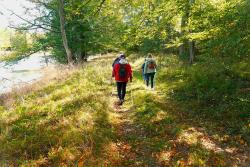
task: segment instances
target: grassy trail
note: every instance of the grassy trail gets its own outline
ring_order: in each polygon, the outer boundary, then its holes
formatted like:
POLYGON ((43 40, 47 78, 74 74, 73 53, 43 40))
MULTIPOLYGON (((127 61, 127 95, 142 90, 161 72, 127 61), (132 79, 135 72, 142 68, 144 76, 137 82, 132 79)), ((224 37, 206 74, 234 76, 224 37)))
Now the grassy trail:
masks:
POLYGON ((110 85, 111 64, 115 56, 111 55, 102 58, 94 59, 83 67, 57 81, 53 81, 47 86, 17 98, 11 107, 0 106, 0 166, 69 166, 90 167, 115 166, 146 167, 179 166, 250 166, 250 150, 248 146, 239 136, 227 135, 222 121, 212 119, 206 114, 195 111, 188 104, 177 101, 172 90, 182 83, 175 62, 171 66, 172 57, 168 60, 168 65, 159 63, 159 70, 156 77, 156 90, 152 91, 145 89, 140 72, 140 68, 143 58, 130 58, 129 60, 133 66, 134 74, 133 82, 128 84, 128 88, 125 104, 121 108, 117 104, 116 90, 115 85, 110 85))
POLYGON ((197 120, 191 118, 184 112, 182 107, 168 97, 166 92, 161 91, 163 87, 169 87, 172 85, 169 85, 158 83, 159 85, 155 91, 147 90, 140 75, 140 66, 142 60, 137 60, 133 65, 134 69, 135 81, 128 84, 128 90, 125 104, 121 107, 117 105, 117 99, 114 85, 110 101, 110 104, 114 111, 114 120, 113 124, 115 131, 115 140, 112 141, 110 153, 111 159, 109 166, 148 166, 152 167, 161 166, 246 166, 250 164, 250 158, 249 160, 250 150, 246 147, 236 148, 225 142, 217 142, 197 120))
MULTIPOLYGON (((125 106, 118 106, 117 103, 117 97, 113 96, 112 95, 111 103, 113 106, 114 111, 116 114, 116 122, 114 122, 115 131, 116 131, 117 140, 113 145, 116 151, 117 156, 120 158, 117 162, 117 165, 124 166, 158 166, 156 160, 152 157, 151 152, 152 154, 151 150, 144 146, 143 142, 146 138, 146 132, 144 132, 144 130, 140 125, 135 123, 133 119, 134 118, 133 105, 133 88, 129 88, 128 91, 126 104, 123 105, 125 106)), ((135 85, 133 84, 132 85, 128 85, 132 87, 135 85)), ((112 154, 114 153, 113 151, 112 154)))

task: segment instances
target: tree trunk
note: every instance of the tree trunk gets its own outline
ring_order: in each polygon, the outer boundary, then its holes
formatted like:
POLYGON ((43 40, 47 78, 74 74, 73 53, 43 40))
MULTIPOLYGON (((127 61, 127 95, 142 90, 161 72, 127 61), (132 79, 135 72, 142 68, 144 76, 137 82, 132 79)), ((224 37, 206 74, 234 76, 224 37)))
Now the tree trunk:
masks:
POLYGON ((71 50, 68 45, 68 42, 66 34, 65 25, 64 7, 64 0, 58 0, 59 6, 59 10, 60 24, 61 34, 63 42, 64 47, 67 55, 68 64, 72 65, 73 63, 73 55, 71 50))
POLYGON ((195 51, 194 52, 195 48, 195 42, 191 40, 189 42, 189 63, 192 65, 194 61, 195 51))
MULTIPOLYGON (((194 53, 195 49, 195 41, 194 41, 191 39, 190 38, 188 44, 189 42, 189 63, 192 65, 194 61, 195 51, 194 53)), ((192 6, 195 0, 189 0, 189 11, 192 6)), ((190 10, 188 13, 188 18, 190 15, 190 10)), ((189 33, 192 33, 192 30, 189 30, 189 33)))
MULTIPOLYGON (((182 38, 184 34, 184 29, 186 25, 186 19, 184 14, 181 19, 180 35, 180 38, 182 38)), ((179 47, 179 56, 183 56, 185 52, 184 41, 181 41, 181 45, 179 47)))
MULTIPOLYGON (((186 4, 184 11, 184 13, 181 19, 180 37, 181 38, 188 33, 192 33, 193 32, 189 29, 188 31, 184 29, 190 24, 189 18, 190 18, 191 7, 195 1, 196 0, 189 0, 186 4)), ((194 60, 194 52, 195 42, 191 39, 187 40, 182 40, 182 42, 180 46, 179 47, 179 54, 180 56, 184 54, 185 54, 185 46, 189 47, 189 63, 192 64, 194 60)))

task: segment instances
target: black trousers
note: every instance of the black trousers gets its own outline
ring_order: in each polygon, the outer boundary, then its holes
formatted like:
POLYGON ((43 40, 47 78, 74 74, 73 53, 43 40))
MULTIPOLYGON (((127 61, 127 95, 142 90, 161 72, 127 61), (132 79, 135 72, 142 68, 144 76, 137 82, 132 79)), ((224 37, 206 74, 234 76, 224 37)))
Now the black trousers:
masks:
POLYGON ((124 100, 126 94, 126 90, 127 82, 117 82, 117 88, 118 96, 120 100, 124 100))
POLYGON ((149 86, 149 82, 151 81, 151 88, 154 88, 154 79, 155 73, 149 73, 145 74, 146 76, 146 85, 149 86))

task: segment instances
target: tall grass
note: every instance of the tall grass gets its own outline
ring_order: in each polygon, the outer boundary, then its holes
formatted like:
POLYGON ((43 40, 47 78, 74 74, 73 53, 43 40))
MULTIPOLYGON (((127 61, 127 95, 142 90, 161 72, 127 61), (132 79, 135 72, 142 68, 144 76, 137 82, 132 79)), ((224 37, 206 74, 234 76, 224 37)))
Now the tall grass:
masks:
POLYGON ((13 104, 11 108, 1 107, 0 118, 0 164, 7 165, 14 165, 18 166, 22 165, 37 166, 41 165, 50 166, 59 166, 64 165, 73 166, 84 155, 95 154, 99 153, 103 143, 107 142, 112 136, 112 129, 109 120, 109 100, 107 97, 110 91, 110 87, 106 82, 110 75, 110 71, 109 64, 102 62, 90 64, 68 76, 68 78, 50 84, 44 88, 35 91, 23 96, 20 100, 16 100, 13 104))
MULTIPOLYGON (((183 63, 175 56, 171 56, 169 57, 161 58, 163 63, 159 74, 158 75, 158 81, 162 90, 174 101, 184 108, 186 114, 202 123, 206 123, 210 129, 224 129, 220 132, 229 135, 239 136, 249 143, 250 128, 249 125, 250 115, 249 110, 250 106, 249 85, 250 80, 248 74, 250 70, 249 66, 241 62, 246 62, 247 60, 242 61, 234 60, 226 62, 218 58, 208 59, 207 57, 205 62, 201 61, 192 66, 188 66, 183 63)), ((234 140, 233 136, 231 140, 234 140)))
MULTIPOLYGON (((138 127, 135 131, 125 137, 129 144, 135 147, 136 152, 139 158, 144 159, 141 166, 226 166, 238 166, 249 163, 242 157, 236 162, 235 156, 240 154, 236 151, 229 152, 224 148, 234 148, 235 150, 248 148, 249 141, 249 132, 250 128, 249 124, 250 116, 249 110, 250 106, 249 101, 250 97, 247 93, 249 86, 249 80, 247 74, 250 69, 246 65, 236 61, 226 65, 222 63, 220 59, 213 59, 204 62, 200 61, 192 66, 186 64, 175 55, 165 55, 157 57, 158 67, 156 77, 156 91, 149 91, 133 89, 135 95, 133 99, 134 104, 130 109, 132 112, 131 117, 134 127, 138 127)), ((144 58, 136 59, 135 64, 138 69, 144 58)), ((135 76, 139 77, 141 74, 137 71, 135 76)))

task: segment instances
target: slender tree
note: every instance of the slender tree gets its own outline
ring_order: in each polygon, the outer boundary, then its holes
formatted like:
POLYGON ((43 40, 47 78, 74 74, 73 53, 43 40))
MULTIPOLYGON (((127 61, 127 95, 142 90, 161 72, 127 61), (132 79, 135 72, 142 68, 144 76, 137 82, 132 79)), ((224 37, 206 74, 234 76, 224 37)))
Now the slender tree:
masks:
POLYGON ((181 18, 180 35, 181 41, 181 45, 179 47, 179 54, 180 56, 186 53, 189 54, 189 63, 193 65, 195 53, 194 52, 195 43, 193 39, 189 39, 187 40, 186 36, 191 33, 192 33, 191 29, 189 27, 190 22, 190 18, 191 8, 194 2, 194 0, 190 0, 184 4, 183 11, 182 11, 183 13, 181 18), (188 53, 186 50, 186 48, 188 48, 188 53))
MULTIPOLYGON (((195 41, 191 39, 190 38, 188 42, 189 46, 189 63, 192 64, 193 64, 194 60, 195 52, 194 54, 195 46, 195 41)), ((192 6, 194 2, 194 0, 189 0, 189 7, 188 18, 190 15, 190 9, 192 6)), ((190 33, 193 31, 189 30, 189 34, 190 33)), ((189 22, 190 24, 190 21, 189 22)))
POLYGON ((58 0, 59 13, 60 21, 61 36, 62 36, 63 43, 67 56, 68 64, 71 64, 72 66, 73 62, 73 55, 71 50, 68 44, 67 35, 66 37, 65 22, 64 7, 64 0, 58 0))
MULTIPOLYGON (((186 26, 186 15, 184 14, 181 19, 180 33, 180 37, 181 39, 184 35, 184 30, 186 26)), ((179 47, 179 56, 182 56, 185 52, 185 45, 184 41, 182 41, 179 47)))

